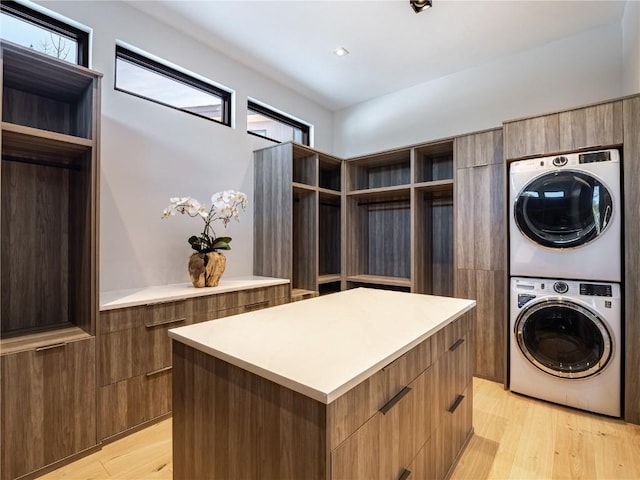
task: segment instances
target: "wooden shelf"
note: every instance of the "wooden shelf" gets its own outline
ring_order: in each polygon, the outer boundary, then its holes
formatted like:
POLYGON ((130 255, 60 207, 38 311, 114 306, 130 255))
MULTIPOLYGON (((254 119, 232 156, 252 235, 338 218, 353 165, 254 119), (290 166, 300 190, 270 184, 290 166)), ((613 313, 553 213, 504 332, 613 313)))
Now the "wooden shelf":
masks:
POLYGON ((327 274, 323 275, 318 276, 318 284, 323 284, 342 281, 341 280, 341 275, 339 274, 327 274))
POLYGON ((443 180, 424 182, 418 183, 414 185, 416 189, 423 191, 452 191, 454 182, 453 179, 446 179, 448 180, 443 180))
POLYGON ((36 349, 82 339, 92 337, 88 333, 76 326, 70 323, 64 327, 56 329, 14 336, 0 339, 0 353, 3 355, 27 350, 36 349))
POLYGON ((303 190, 313 192, 317 191, 317 188, 312 185, 304 184, 305 183, 292 182, 291 184, 293 189, 296 190, 303 190))
POLYGON ((347 193, 347 196, 352 197, 366 197, 382 195, 387 194, 410 194, 410 184, 406 184, 402 185, 387 187, 383 187, 367 189, 351 191, 347 193))
POLYGON ((347 281, 351 282, 366 283, 370 284, 383 285, 405 287, 411 287, 411 281, 409 278, 399 277, 394 277, 371 275, 352 275, 347 277, 347 281))
POLYGON ((296 288, 292 289, 291 298, 292 302, 306 299, 316 297, 318 296, 318 292, 311 290, 296 288))
POLYGON ((77 159, 90 152, 95 142, 89 139, 39 129, 3 121, 1 124, 2 128, 2 155, 41 162, 47 164, 70 165, 77 159))
POLYGON ((316 190, 318 190, 318 192, 324 195, 333 196, 337 198, 341 198, 341 193, 342 192, 334 190, 320 187, 316 190))

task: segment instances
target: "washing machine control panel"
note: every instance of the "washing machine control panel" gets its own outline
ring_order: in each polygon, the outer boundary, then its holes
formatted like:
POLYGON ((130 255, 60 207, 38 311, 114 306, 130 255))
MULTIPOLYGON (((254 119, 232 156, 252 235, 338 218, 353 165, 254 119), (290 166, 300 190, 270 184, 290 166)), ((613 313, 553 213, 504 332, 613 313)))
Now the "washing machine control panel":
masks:
POLYGON ((569 289, 569 287, 567 283, 562 281, 559 281, 554 283, 553 288, 556 293, 562 294, 566 293, 569 289))
POLYGON ((582 154, 579 154, 579 164, 584 164, 597 162, 610 161, 611 159, 610 151, 600 151, 598 152, 594 152, 582 154))
POLYGON ((612 289, 611 285, 600 284, 596 284, 580 283, 580 294, 582 295, 593 296, 612 297, 612 289))

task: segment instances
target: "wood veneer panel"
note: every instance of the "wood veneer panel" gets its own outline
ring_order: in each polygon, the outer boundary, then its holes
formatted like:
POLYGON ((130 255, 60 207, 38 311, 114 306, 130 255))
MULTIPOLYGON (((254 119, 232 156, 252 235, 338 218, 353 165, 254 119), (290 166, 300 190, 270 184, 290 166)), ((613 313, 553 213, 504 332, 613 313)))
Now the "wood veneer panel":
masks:
POLYGON ((326 447, 326 417, 325 406, 307 397, 179 343, 174 341, 174 351, 173 446, 174 479, 212 478, 228 479, 255 478, 279 480, 286 478, 323 479, 327 476, 326 447))
POLYGON ((99 388, 98 409, 98 416, 100 436, 103 440, 135 427, 145 422, 150 421, 171 411, 171 403, 172 395, 171 391, 172 381, 171 369, 167 369, 152 373, 141 375, 99 388))
POLYGON ((560 150, 567 151, 590 147, 620 145, 623 141, 623 111, 622 101, 617 101, 560 113, 559 117, 560 135, 560 150))
POLYGON ((291 187, 292 173, 291 144, 284 144, 273 148, 255 152, 254 173, 254 273, 258 275, 292 279, 292 223, 293 213, 291 187))
POLYGON ((317 291, 316 273, 317 265, 317 258, 316 243, 317 239, 316 216, 316 206, 317 200, 315 192, 294 189, 293 196, 293 210, 292 231, 293 239, 292 252, 293 258, 292 287, 317 291))
POLYGON ((468 248, 471 241, 474 248, 474 265, 475 269, 494 270, 505 270, 504 262, 506 242, 506 206, 503 201, 503 197, 505 181, 504 176, 504 167, 500 164, 493 165, 474 168, 472 173, 473 177, 474 231, 473 236, 465 239, 460 238, 461 242, 466 240, 468 248))
POLYGON ((636 367, 640 364, 640 289, 640 189, 638 183, 640 176, 640 95, 624 100, 624 150, 623 171, 625 203, 624 233, 625 301, 625 358, 624 397, 625 401, 624 412, 624 417, 627 422, 640 424, 640 369, 636 367))
POLYGON ((504 123, 504 146, 505 144, 504 155, 507 160, 508 159, 556 152, 560 151, 560 137, 559 114, 553 114, 510 122, 504 123))
POLYGON ((55 348, 38 351, 33 350, 0 356, 0 368, 2 381, 1 396, 1 437, 5 446, 10 442, 15 448, 2 448, 2 479, 13 479, 29 473, 75 453, 96 445, 95 392, 95 338, 67 343, 55 348))
POLYGON ((456 168, 461 169, 479 166, 504 163, 503 156, 503 133, 501 128, 490 131, 456 137, 455 142, 455 150, 456 168))
POLYGON ((3 160, 1 164, 2 171, 1 182, 1 228, 2 308, 2 330, 3 334, 36 328, 62 325, 69 321, 68 300, 69 264, 69 170, 64 169, 3 160))
POLYGON ((341 230, 341 203, 340 198, 336 198, 325 196, 321 194, 319 198, 318 217, 318 254, 319 258, 318 275, 339 274, 341 270, 340 244, 341 240, 340 234, 341 230))

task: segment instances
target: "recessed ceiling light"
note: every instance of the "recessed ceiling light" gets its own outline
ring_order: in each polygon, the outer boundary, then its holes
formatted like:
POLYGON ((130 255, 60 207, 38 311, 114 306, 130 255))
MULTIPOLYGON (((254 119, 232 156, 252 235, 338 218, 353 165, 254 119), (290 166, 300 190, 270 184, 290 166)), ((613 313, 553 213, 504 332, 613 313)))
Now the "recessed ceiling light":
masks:
POLYGON ((432 1, 430 0, 410 0, 409 2, 415 13, 419 13, 431 7, 432 7, 432 1))
POLYGON ((342 47, 337 47, 333 52, 336 56, 341 57, 345 56, 349 54, 349 52, 346 48, 342 47))

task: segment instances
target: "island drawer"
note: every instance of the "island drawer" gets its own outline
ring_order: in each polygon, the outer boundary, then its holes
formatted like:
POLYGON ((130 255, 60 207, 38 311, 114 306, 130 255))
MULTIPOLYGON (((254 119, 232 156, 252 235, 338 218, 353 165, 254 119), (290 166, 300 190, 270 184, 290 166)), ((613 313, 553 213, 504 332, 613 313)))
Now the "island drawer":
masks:
POLYGON ((331 434, 331 448, 333 449, 359 428, 394 398, 423 372, 431 366, 431 337, 424 341, 337 399, 328 406, 328 421, 331 434))
POLYGON ((285 284, 238 291, 202 297, 193 298, 191 300, 194 323, 211 320, 241 313, 247 312, 278 305, 289 302, 290 293, 289 292, 290 286, 285 284))
POLYGON ((126 431, 139 425, 169 413, 171 409, 172 393, 171 394, 172 383, 171 366, 159 370, 100 387, 98 401, 98 418, 100 439, 103 440, 126 431))

